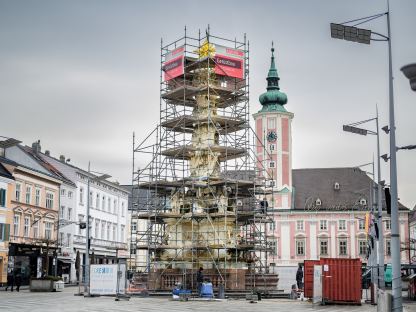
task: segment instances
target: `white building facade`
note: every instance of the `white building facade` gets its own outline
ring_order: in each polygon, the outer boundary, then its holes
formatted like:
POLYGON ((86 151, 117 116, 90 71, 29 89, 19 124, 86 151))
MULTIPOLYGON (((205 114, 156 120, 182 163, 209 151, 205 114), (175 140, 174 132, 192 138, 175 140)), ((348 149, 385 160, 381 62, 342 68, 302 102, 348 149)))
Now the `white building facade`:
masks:
POLYGON ((65 199, 61 204, 61 223, 60 235, 64 240, 62 251, 62 255, 69 259, 72 263, 69 274, 69 278, 71 282, 77 281, 76 263, 77 251, 80 256, 80 269, 82 269, 85 262, 86 248, 86 229, 81 229, 80 224, 85 223, 87 219, 87 204, 89 200, 90 244, 90 249, 91 263, 116 263, 117 250, 127 250, 127 246, 128 192, 119 185, 103 180, 97 181, 97 176, 74 166, 68 164, 62 155, 59 160, 44 154, 41 156, 75 184, 75 190, 67 190, 65 199), (67 192, 71 192, 71 198, 70 199, 67 192), (90 185, 88 193, 88 180, 90 185))

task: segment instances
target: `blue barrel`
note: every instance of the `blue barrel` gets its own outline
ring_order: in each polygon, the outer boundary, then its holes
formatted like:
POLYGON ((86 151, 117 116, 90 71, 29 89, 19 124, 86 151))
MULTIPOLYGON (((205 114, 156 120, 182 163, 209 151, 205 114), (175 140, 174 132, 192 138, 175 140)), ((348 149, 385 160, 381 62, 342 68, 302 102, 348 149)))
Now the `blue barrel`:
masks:
POLYGON ((213 287, 211 282, 203 282, 201 286, 201 297, 206 298, 213 298, 213 287))

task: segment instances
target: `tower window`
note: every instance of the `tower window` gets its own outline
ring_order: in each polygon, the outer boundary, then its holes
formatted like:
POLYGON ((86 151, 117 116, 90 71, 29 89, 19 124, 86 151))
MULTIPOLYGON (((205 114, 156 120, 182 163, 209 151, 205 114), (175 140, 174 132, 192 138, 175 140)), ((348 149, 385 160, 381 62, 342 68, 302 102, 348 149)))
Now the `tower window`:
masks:
POLYGON ((275 149, 275 144, 270 144, 269 146, 269 150, 272 151, 276 150, 275 149))
POLYGON ((275 162, 274 161, 270 161, 269 164, 269 168, 275 168, 275 162))

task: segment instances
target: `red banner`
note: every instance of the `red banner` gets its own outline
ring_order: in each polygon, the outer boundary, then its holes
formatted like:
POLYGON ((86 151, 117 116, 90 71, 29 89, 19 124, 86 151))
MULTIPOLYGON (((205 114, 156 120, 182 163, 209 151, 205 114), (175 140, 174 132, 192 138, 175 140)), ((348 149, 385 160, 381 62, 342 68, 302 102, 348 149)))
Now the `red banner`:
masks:
POLYGON ((164 81, 167 81, 183 74, 184 72, 184 58, 183 56, 179 56, 179 57, 165 63, 163 67, 164 75, 164 81))
POLYGON ((244 77, 244 51, 242 50, 225 47, 226 46, 216 45, 215 48, 216 49, 215 60, 216 64, 215 69, 215 74, 226 76, 243 79, 244 77))
POLYGON ((165 62, 163 66, 164 76, 164 81, 167 81, 174 78, 184 74, 184 50, 185 52, 184 46, 182 46, 168 53, 165 57, 165 62))

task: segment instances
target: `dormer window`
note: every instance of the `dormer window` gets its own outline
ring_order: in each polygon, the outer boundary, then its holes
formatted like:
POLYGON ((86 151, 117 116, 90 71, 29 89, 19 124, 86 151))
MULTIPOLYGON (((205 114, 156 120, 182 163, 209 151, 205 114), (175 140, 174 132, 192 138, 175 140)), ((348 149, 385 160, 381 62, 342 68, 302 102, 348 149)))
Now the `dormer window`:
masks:
POLYGON ((318 198, 317 198, 315 202, 316 207, 317 206, 321 206, 322 204, 321 200, 318 198))
POLYGON ((367 200, 365 198, 361 198, 360 201, 360 205, 364 206, 367 205, 367 200))
POLYGON ((340 184, 337 182, 335 182, 334 185, 334 190, 340 190, 340 184))

